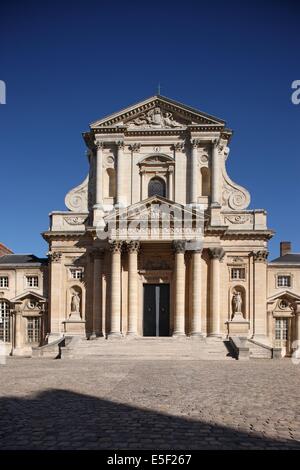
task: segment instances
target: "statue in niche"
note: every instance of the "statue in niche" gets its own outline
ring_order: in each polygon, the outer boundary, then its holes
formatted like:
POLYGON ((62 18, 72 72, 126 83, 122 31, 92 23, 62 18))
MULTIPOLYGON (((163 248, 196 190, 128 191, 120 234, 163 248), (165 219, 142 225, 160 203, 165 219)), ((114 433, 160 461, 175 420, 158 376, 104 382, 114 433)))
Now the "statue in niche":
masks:
POLYGON ((233 315, 238 314, 242 315, 242 299, 241 292, 237 291, 236 291, 233 296, 232 303, 233 311, 233 315))
POLYGON ((71 314, 80 314, 80 297, 78 293, 76 292, 74 292, 71 298, 71 314))

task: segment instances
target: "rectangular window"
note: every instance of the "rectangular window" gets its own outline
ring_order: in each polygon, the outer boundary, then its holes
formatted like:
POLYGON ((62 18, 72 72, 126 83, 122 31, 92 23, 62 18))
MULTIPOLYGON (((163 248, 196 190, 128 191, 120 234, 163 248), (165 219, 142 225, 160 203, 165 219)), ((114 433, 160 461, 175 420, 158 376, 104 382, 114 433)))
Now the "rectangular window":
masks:
POLYGON ((277 278, 277 287, 291 287, 291 276, 287 275, 279 275, 277 278))
POLYGON ((0 300, 0 341, 6 342, 10 342, 11 340, 11 320, 9 304, 7 301, 0 300))
POLYGON ((1 276, 0 279, 0 286, 1 288, 8 287, 9 285, 9 281, 8 276, 1 276))
POLYGON ((27 286, 30 287, 38 287, 38 276, 27 276, 26 278, 27 282, 27 286))
POLYGON ((238 279, 244 280, 245 278, 245 268, 231 268, 231 279, 234 280, 240 280, 238 279))
POLYGON ((278 340, 287 340, 288 336, 288 319, 281 318, 283 319, 276 319, 275 324, 275 339, 278 340))
POLYGON ((83 275, 83 271, 80 269, 70 269, 72 279, 82 280, 83 275))
POLYGON ((32 318, 27 318, 27 342, 30 343, 39 343, 41 335, 40 334, 40 318, 38 317, 30 317, 32 318))

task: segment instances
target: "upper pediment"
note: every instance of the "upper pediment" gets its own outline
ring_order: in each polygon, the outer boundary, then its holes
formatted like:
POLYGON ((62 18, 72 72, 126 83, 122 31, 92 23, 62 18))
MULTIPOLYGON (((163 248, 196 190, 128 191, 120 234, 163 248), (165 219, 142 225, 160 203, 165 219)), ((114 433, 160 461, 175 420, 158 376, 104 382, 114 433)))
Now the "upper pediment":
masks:
POLYGON ((153 130, 158 129, 177 129, 184 128, 188 126, 215 126, 223 128, 226 123, 222 120, 167 98, 159 95, 156 95, 148 99, 92 123, 90 127, 95 130, 108 127, 119 128, 126 128, 129 130, 142 130, 149 129, 153 130))

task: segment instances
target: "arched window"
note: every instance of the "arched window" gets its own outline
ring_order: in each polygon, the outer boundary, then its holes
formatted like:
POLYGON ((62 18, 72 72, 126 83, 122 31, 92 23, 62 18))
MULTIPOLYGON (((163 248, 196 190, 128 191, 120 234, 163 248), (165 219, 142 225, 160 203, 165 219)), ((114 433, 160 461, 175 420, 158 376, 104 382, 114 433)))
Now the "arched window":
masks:
POLYGON ((149 182, 148 187, 148 197, 150 197, 156 195, 165 197, 166 195, 166 186, 165 181, 161 178, 157 177, 153 177, 149 182))
POLYGON ((0 341, 6 342, 10 342, 11 340, 11 330, 10 317, 9 304, 8 302, 4 300, 0 300, 0 341))

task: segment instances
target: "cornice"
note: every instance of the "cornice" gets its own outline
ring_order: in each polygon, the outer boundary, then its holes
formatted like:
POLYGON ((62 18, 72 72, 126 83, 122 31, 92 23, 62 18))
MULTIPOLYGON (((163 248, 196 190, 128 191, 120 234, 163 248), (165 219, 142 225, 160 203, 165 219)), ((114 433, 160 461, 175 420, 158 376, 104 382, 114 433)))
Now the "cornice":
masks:
POLYGON ((87 232, 83 231, 47 231, 42 233, 42 236, 46 241, 64 239, 69 239, 76 240, 82 237, 87 232))

